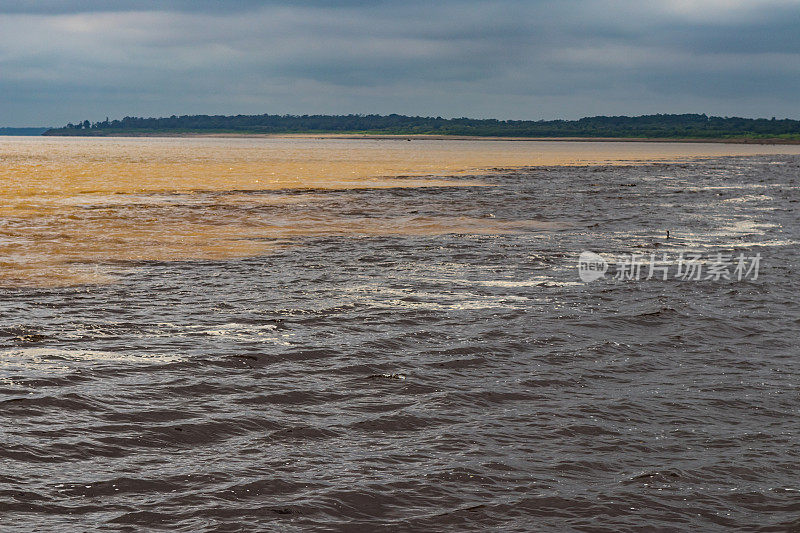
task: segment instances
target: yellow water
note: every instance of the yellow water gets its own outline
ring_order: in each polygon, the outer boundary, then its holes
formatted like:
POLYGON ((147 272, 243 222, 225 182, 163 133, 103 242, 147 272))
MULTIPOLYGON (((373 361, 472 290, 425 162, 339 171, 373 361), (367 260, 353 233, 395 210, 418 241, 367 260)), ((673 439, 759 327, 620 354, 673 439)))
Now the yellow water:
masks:
POLYGON ((312 138, 0 138, 0 284, 61 285, 109 281, 103 265, 116 261, 220 259, 258 255, 297 236, 470 233, 499 233, 537 226, 536 222, 471 219, 446 211, 435 217, 361 218, 341 215, 341 210, 327 209, 324 191, 392 187, 472 187, 485 185, 479 179, 464 177, 491 168, 679 159, 690 157, 776 153, 800 153, 800 147, 704 144, 528 142, 501 141, 316 139, 312 138), (256 209, 272 206, 281 210, 278 217, 249 216, 256 209), (299 189, 309 191, 301 196, 293 192, 299 189))

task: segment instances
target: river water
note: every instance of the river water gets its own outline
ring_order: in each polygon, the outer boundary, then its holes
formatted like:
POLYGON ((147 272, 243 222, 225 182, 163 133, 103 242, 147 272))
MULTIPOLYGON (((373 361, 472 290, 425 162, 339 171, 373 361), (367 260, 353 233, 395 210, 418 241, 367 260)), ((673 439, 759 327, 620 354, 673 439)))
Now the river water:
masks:
POLYGON ((291 139, 14 139, 0 140, 0 246, 3 271, 0 275, 0 530, 5 531, 488 531, 792 530, 800 527, 799 265, 800 149, 787 147, 720 145, 291 139), (709 273, 714 256, 760 258, 757 272, 726 278, 677 276, 682 258, 693 252, 709 273), (631 254, 664 258, 669 277, 620 275, 620 263, 631 254), (591 250, 611 263, 605 277, 588 283, 579 276, 578 257, 591 250))

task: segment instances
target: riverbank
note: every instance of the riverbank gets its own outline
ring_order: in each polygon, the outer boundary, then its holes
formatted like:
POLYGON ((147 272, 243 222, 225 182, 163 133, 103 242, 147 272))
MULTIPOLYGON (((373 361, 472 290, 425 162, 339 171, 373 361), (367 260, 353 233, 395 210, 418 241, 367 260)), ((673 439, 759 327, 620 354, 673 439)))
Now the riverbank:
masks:
POLYGON ((495 141, 578 142, 619 142, 696 143, 745 144, 768 145, 799 145, 800 140, 779 138, 668 138, 646 137, 511 137, 417 134, 407 135, 392 134, 328 133, 275 133, 193 132, 178 131, 150 132, 145 131, 107 134, 80 134, 51 131, 42 135, 49 136, 76 137, 155 137, 188 138, 194 137, 205 138, 277 138, 300 139, 337 139, 346 140, 350 139, 371 140, 448 140, 471 141, 495 141))

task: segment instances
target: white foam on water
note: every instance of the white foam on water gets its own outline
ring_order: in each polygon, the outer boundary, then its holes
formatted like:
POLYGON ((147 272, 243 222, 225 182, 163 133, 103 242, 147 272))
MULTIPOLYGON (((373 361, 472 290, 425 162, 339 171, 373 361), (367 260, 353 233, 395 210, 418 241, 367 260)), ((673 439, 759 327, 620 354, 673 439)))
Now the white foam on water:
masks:
POLYGON ((751 195, 746 195, 735 198, 732 198, 723 200, 723 203, 741 203, 763 201, 770 201, 775 199, 770 196, 762 194, 753 194, 751 195))
POLYGON ((137 365, 147 365, 180 362, 186 358, 172 354, 143 354, 90 350, 51 348, 35 348, 19 348, 0 350, 0 382, 10 386, 16 386, 15 379, 24 378, 49 378, 81 371, 88 370, 97 365, 112 362, 116 364, 137 365))
POLYGON ((265 336, 276 330, 276 326, 272 324, 260 325, 245 324, 234 322, 219 325, 213 328, 203 325, 179 325, 169 324, 177 330, 171 331, 169 335, 203 334, 212 336, 231 337, 265 336))
POLYGON ((449 302, 426 301, 412 302, 397 299, 382 301, 374 301, 378 305, 389 306, 395 308, 417 309, 430 310, 471 310, 494 309, 520 309, 522 306, 512 304, 507 300, 516 300, 516 299, 528 301, 528 298, 508 297, 487 297, 478 299, 449 302))
MULTIPOLYGON (((278 339, 291 336, 291 333, 278 336, 272 335, 277 328, 274 324, 253 325, 233 322, 212 326, 197 324, 190 324, 186 325, 171 323, 161 323, 143 326, 135 332, 138 338, 169 338, 204 335, 218 337, 241 338, 251 338, 255 337, 272 339, 284 343, 278 339)), ((63 331, 59 333, 60 337, 66 339, 84 338, 88 336, 99 338, 117 337, 128 332, 121 332, 115 329, 116 324, 101 324, 96 326, 88 325, 78 325, 72 330, 63 331)))
MULTIPOLYGON (((521 308, 530 302, 531 298, 512 295, 479 295, 466 291, 455 289, 456 292, 439 292, 419 291, 411 289, 395 289, 382 287, 375 285, 363 285, 347 288, 343 290, 354 294, 356 300, 372 306, 413 309, 436 310, 475 310, 500 308, 513 309, 521 308)), ((424 277, 424 281, 437 281, 452 284, 453 280, 438 280, 424 277)))
POLYGON ((753 220, 745 219, 743 220, 737 220, 719 229, 719 231, 712 233, 712 235, 719 236, 733 236, 754 234, 758 235, 762 235, 766 234, 764 230, 779 227, 779 225, 771 223, 759 222, 753 220))
POLYGON ((552 286, 562 287, 569 286, 578 286, 583 284, 579 282, 569 281, 560 281, 547 276, 535 276, 525 280, 516 281, 512 280, 480 280, 458 279, 447 279, 419 278, 419 281, 434 281, 459 285, 488 287, 513 288, 552 286))
POLYGON ((276 335, 277 326, 273 324, 265 324, 259 325, 230 322, 213 327, 209 327, 204 325, 171 325, 176 328, 160 336, 179 336, 202 335, 231 339, 246 340, 264 342, 270 342, 275 345, 284 346, 291 346, 289 339, 296 334, 290 333, 276 335))

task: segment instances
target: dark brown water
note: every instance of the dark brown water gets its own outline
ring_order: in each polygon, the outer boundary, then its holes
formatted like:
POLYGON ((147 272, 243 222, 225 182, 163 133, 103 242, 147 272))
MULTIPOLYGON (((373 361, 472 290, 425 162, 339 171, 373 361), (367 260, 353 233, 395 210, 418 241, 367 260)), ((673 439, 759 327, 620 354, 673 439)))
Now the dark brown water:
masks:
MULTIPOLYGON (((250 258, 168 262, 103 259, 101 267, 116 282, 70 287, 7 287, 1 290, 0 365, 0 530, 5 531, 484 531, 787 531, 800 529, 800 396, 798 265, 800 157, 775 155, 621 167, 542 167, 457 178, 494 184, 490 187, 363 188, 237 192, 237 197, 280 193, 292 202, 243 202, 255 220, 284 220, 299 209, 350 224, 349 231, 265 237, 265 252, 250 258), (576 266, 583 249, 608 254, 690 251, 762 254, 761 271, 757 280, 685 282, 677 279, 580 283, 576 266), (403 220, 437 231, 385 232, 387 220, 404 228, 403 220)), ((197 193, 202 208, 237 209, 221 192, 197 193)), ((141 203, 135 207, 158 216, 160 206, 141 203)))

